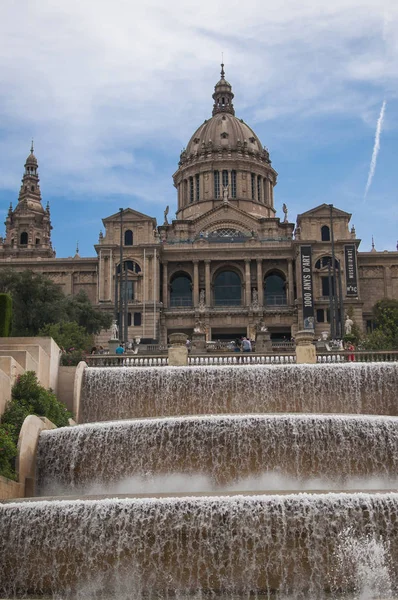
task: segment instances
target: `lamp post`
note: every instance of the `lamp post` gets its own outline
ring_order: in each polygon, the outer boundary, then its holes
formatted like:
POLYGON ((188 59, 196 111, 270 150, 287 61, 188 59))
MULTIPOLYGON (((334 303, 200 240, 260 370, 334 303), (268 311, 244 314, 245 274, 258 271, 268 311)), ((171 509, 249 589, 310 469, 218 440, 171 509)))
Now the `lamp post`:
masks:
POLYGON ((123 212, 123 208, 119 208, 120 216, 120 253, 119 276, 119 309, 118 318, 119 336, 121 341, 123 341, 124 334, 123 325, 123 320, 124 310, 123 312, 124 305, 123 282, 123 212))

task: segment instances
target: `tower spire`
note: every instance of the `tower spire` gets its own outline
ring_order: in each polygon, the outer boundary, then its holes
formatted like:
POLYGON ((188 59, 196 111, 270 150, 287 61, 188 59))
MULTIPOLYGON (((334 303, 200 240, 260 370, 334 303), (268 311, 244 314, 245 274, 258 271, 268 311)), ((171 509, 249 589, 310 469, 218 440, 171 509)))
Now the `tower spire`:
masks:
POLYGON ((32 137, 30 152, 31 152, 32 155, 34 152, 34 141, 32 137))

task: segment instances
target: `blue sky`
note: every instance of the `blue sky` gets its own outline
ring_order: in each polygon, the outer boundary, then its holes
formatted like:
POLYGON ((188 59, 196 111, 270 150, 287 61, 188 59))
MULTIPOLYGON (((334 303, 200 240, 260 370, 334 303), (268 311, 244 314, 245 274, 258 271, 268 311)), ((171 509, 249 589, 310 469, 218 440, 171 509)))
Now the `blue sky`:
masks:
POLYGON ((287 203, 291 222, 297 214, 325 202, 352 213, 358 237, 362 239, 361 250, 370 250, 372 234, 377 250, 395 250, 398 238, 398 3, 394 0, 336 0, 332 3, 304 0, 275 0, 268 5, 261 0, 184 2, 156 0, 137 2, 126 0, 83 0, 79 3, 62 0, 2 0, 0 24, 0 217, 3 222, 10 202, 15 205, 32 136, 35 141, 35 153, 38 159, 43 203, 50 202, 53 228, 52 237, 58 258, 74 255, 78 239, 81 256, 93 256, 103 218, 126 206, 156 217, 161 224, 165 206, 170 204, 170 215, 176 211, 176 194, 171 180, 181 151, 197 127, 211 115, 213 87, 219 78, 220 55, 224 53, 226 76, 233 86, 236 114, 250 125, 269 149, 273 166, 280 173, 275 193, 277 216, 283 217, 282 204, 287 203), (364 195, 382 101, 387 101, 375 173, 366 199, 364 195))

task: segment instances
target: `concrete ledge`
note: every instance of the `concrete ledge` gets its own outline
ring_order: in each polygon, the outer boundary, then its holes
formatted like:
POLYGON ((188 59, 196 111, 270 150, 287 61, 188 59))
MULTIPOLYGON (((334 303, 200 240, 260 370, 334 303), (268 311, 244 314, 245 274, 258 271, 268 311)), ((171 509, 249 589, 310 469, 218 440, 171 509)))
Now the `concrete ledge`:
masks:
POLYGON ((74 381, 73 404, 73 408, 74 418, 76 423, 80 423, 80 415, 81 395, 83 383, 84 376, 84 372, 87 367, 87 363, 85 361, 81 361, 76 368, 74 381))
POLYGON ((7 404, 11 399, 11 390, 12 386, 11 379, 6 373, 0 370, 0 418, 4 411, 7 404))
POLYGON ((58 388, 57 399, 64 404, 70 411, 74 412, 74 388, 75 376, 77 368, 76 366, 60 366, 59 369, 58 388))
POLYGON ((50 387, 49 375, 50 367, 50 358, 40 345, 36 344, 6 344, 0 346, 0 351, 2 352, 7 350, 14 351, 27 351, 37 363, 38 365, 37 377, 40 384, 47 389, 50 387))
POLYGON ((39 364, 30 353, 29 351, 25 350, 17 350, 9 348, 4 350, 0 347, 0 356, 10 356, 15 359, 25 371, 34 371, 38 377, 39 375, 39 364))
POLYGON ((58 382, 58 370, 61 351, 60 349, 53 339, 49 337, 12 337, 4 338, 0 338, 0 351, 2 347, 13 346, 20 346, 24 347, 31 345, 36 346, 40 346, 42 349, 49 357, 48 362, 46 379, 47 383, 46 387, 50 387, 57 394, 58 382))
POLYGON ((19 435, 18 444, 17 470, 18 478, 23 490, 23 496, 34 496, 35 471, 36 465, 36 453, 39 436, 41 431, 45 429, 53 429, 57 427, 45 417, 39 417, 35 415, 29 415, 24 421, 19 435))
POLYGON ((4 477, 0 476, 0 501, 5 500, 17 498, 23 498, 23 489, 22 485, 18 482, 8 479, 4 477))

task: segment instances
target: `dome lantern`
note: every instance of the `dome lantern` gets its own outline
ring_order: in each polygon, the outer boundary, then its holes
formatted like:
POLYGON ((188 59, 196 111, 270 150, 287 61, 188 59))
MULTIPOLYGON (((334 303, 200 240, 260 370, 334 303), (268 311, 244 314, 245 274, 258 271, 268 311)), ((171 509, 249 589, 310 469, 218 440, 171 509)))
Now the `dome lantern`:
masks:
POLYGON ((219 82, 215 85, 215 90, 212 96, 214 102, 212 114, 214 116, 220 113, 227 113, 235 115, 233 104, 234 95, 232 91, 232 86, 225 78, 224 63, 221 63, 221 78, 219 82))

